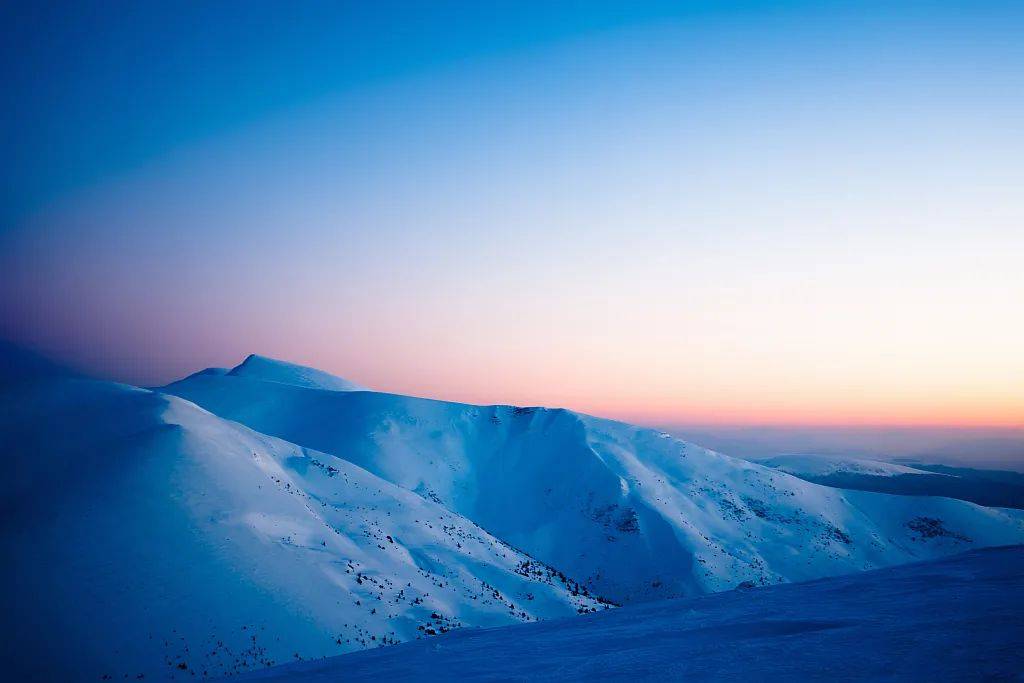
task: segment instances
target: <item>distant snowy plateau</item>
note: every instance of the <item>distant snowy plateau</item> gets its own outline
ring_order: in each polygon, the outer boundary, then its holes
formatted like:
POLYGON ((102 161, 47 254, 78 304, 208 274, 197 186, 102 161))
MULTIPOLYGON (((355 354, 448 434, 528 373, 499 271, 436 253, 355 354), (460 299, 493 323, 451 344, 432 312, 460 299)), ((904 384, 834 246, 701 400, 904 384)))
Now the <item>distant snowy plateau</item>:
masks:
MULTIPOLYGON (((400 653, 425 666, 456 661, 473 642, 482 644, 466 675, 536 654, 538 670, 508 665, 508 678, 566 677, 542 662, 551 638, 591 639, 578 653, 598 658, 597 640, 614 639, 637 656, 632 669, 610 667, 589 673, 669 679, 702 671, 671 667, 673 657, 695 657, 717 632, 756 650, 759 638, 835 638, 863 615, 793 616, 792 610, 841 595, 851 606, 888 575, 927 586, 930 610, 943 603, 937 587, 949 578, 975 573, 1004 587, 999 609, 1020 605, 1022 552, 1012 548, 941 559, 978 548, 1024 543, 1024 511, 935 496, 892 495, 820 485, 776 468, 733 458, 652 430, 559 409, 468 405, 376 392, 310 368, 252 355, 234 369, 208 369, 157 390, 114 384, 43 369, 0 375, 0 443, 7 465, 3 486, 3 671, 16 680, 191 679, 234 675, 285 663, 281 676, 313 676, 310 660, 421 639, 425 642, 318 663, 320 680, 366 679, 377 665, 385 679, 411 676, 400 653), (762 617, 739 617, 774 600, 796 626, 765 626, 762 617), (935 562, 797 586, 778 586, 923 561, 935 562), (572 616, 568 619, 504 630, 495 627, 572 616), (549 638, 547 645, 523 650, 530 638, 549 638)), ((1020 621, 1002 620, 999 648, 1024 648, 1020 621)), ((1020 663, 1002 651, 1000 675, 1020 663)), ((854 637, 840 656, 861 659, 854 637)), ((757 670, 732 667, 727 672, 758 679, 757 670)), ((949 597, 950 618, 964 607, 949 597)), ((783 663, 762 672, 787 675, 783 663)), ((913 474, 895 466, 883 474, 913 474)))

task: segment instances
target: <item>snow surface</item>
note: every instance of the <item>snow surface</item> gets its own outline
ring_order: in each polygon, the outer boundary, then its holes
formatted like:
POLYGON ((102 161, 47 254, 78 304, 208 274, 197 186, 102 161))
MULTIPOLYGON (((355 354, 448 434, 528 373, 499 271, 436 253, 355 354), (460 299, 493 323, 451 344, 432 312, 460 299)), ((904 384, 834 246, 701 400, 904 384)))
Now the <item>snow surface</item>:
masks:
POLYGON ((501 539, 588 585, 593 592, 619 603, 684 596, 729 589, 747 580, 759 585, 816 578, 955 553, 974 547, 1024 542, 1024 514, 943 498, 904 497, 823 487, 779 471, 698 447, 660 432, 556 409, 468 405, 372 392, 325 392, 231 376, 191 376, 164 389, 257 431, 343 458, 402 488, 416 492, 477 523, 501 539))
POLYGON ((848 474, 891 477, 901 475, 933 475, 937 473, 898 464, 875 460, 825 455, 791 454, 756 460, 760 464, 786 472, 802 478, 823 477, 838 474, 848 474))
POLYGON ((410 639, 464 625, 491 626, 604 608, 572 581, 433 502, 384 481, 346 461, 272 438, 219 418, 182 399, 122 385, 81 380, 45 381, 0 397, 0 432, 11 477, 2 480, 3 540, 9 551, 0 568, 0 580, 13 590, 3 611, 3 671, 18 680, 118 679, 217 676, 304 657, 316 657, 410 639))
POLYGON ((9 475, 0 480, 5 555, 0 580, 12 589, 4 607, 0 669, 18 679, 177 678, 207 677, 440 635, 459 626, 489 627, 598 611, 614 602, 633 602, 820 577, 951 554, 973 547, 1024 542, 1024 513, 939 498, 901 497, 833 489, 689 444, 662 433, 561 410, 467 405, 364 391, 338 391, 344 380, 297 366, 252 356, 236 369, 202 371, 159 391, 50 374, 0 384, 0 446, 9 475))
POLYGON ((272 669, 245 677, 254 681, 400 681, 424 679, 469 681, 496 680, 527 681, 646 680, 699 681, 910 680, 915 681, 1020 680, 1024 668, 1024 546, 974 551, 950 558, 804 583, 719 593, 696 598, 643 604, 577 618, 485 630, 467 629, 437 639, 272 669))
POLYGON ((303 387, 336 391, 362 391, 367 389, 355 383, 320 370, 258 355, 252 353, 241 364, 230 370, 227 374, 234 376, 286 384, 303 387))

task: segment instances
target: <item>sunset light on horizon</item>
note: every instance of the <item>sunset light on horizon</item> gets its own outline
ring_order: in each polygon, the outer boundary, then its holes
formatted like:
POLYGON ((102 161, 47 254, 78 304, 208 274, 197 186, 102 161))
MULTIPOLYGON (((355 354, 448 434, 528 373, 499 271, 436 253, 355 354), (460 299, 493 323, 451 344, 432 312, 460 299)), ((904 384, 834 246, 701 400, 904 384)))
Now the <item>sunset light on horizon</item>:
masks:
POLYGON ((0 4, 3 112, 0 164, 0 582, 11 590, 0 615, 0 669, 10 681, 215 680, 345 683, 597 683, 1024 680, 1024 2, 776 0, 11 0, 0 4))
MULTIPOLYGON (((245 16, 197 4, 192 20, 165 21, 157 8, 115 15, 98 5, 89 16, 95 30, 36 36, 24 67, 75 83, 66 102, 24 77, 10 90, 24 134, 12 142, 0 239, 0 336, 97 377, 145 385, 163 384, 208 366, 233 366, 253 352, 321 368, 377 390, 472 403, 559 406, 647 425, 720 424, 1024 426, 1024 96, 1020 6, 983 2, 967 16, 953 3, 874 4, 855 13, 834 3, 597 3, 590 14, 537 6, 489 14, 448 3, 401 13, 330 3, 311 6, 292 30, 258 31, 275 18, 266 5, 245 16), (189 62, 217 40, 218 59, 189 62), (269 67, 274 56, 288 55, 288 74, 269 67)), ((30 26, 47 10, 26 7, 14 20, 30 26)))

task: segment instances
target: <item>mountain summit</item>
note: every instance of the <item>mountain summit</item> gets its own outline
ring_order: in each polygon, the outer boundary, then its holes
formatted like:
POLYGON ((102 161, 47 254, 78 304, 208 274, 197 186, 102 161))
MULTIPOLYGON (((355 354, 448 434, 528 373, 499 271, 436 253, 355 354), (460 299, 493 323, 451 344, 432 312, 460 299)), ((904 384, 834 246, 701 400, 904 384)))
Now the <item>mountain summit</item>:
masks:
POLYGON ((366 388, 348 380, 314 368, 251 353, 241 364, 229 370, 228 375, 315 389, 335 391, 365 391, 366 388))

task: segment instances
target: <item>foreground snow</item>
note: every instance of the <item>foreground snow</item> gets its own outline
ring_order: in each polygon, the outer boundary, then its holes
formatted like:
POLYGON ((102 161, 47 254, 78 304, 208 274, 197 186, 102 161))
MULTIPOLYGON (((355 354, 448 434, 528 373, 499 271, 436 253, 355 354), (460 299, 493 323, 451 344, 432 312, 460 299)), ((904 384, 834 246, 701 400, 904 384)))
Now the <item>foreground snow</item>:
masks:
POLYGON ((315 681, 482 680, 555 681, 611 679, 692 681, 697 680, 918 680, 1019 680, 1024 670, 1024 546, 974 551, 950 558, 804 583, 720 593, 697 598, 644 604, 572 619, 486 630, 466 629, 435 640, 266 670, 245 679, 256 681, 315 681))

